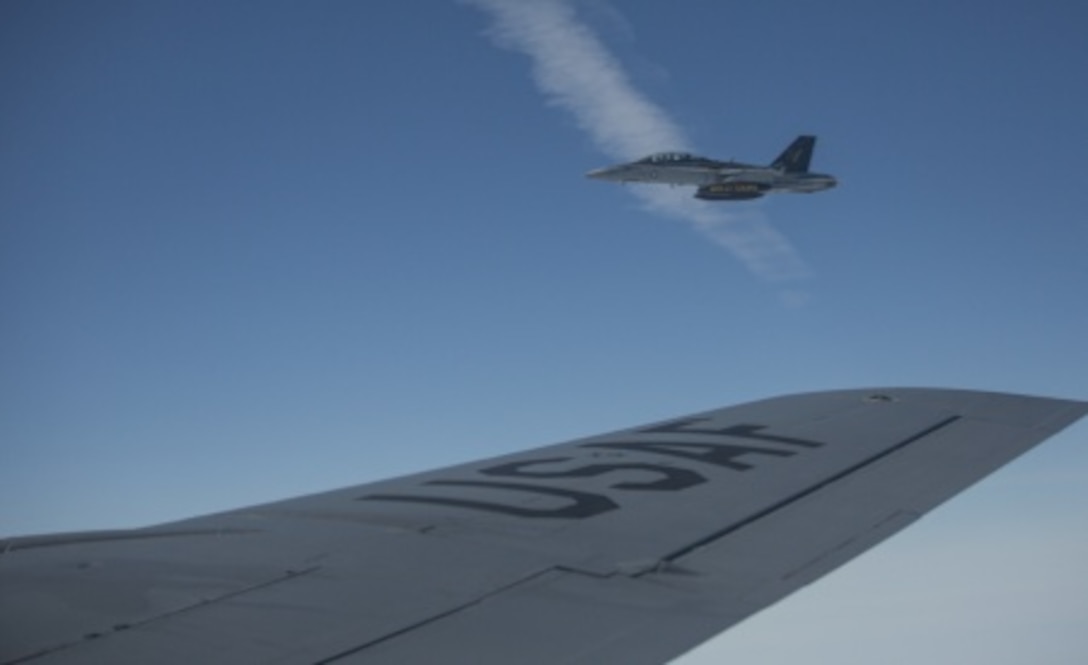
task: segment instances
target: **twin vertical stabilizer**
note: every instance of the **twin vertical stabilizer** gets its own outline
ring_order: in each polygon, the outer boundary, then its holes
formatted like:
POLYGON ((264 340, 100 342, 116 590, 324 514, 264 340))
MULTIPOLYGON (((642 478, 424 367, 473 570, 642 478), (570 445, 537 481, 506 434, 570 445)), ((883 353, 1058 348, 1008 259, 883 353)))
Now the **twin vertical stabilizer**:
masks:
POLYGON ((796 139, 772 162, 771 166, 787 173, 808 173, 816 139, 814 135, 802 135, 796 139))

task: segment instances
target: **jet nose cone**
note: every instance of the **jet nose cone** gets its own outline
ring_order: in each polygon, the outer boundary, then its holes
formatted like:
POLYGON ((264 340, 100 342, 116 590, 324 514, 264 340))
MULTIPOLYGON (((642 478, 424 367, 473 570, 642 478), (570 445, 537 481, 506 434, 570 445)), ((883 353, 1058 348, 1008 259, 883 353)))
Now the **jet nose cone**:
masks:
POLYGON ((628 173, 628 169, 627 165, 615 165, 589 171, 586 175, 587 178, 609 181, 617 181, 621 182, 625 181, 625 177, 628 173))

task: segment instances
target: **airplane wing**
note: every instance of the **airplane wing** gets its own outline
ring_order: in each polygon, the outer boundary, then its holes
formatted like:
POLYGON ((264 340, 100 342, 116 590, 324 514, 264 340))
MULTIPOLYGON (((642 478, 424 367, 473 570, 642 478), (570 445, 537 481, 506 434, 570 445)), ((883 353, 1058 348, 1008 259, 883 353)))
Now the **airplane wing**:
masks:
POLYGON ((441 470, 142 529, 24 537, 0 542, 0 662, 45 665, 76 663, 303 663, 658 664, 673 658, 851 559, 1086 413, 1088 403, 992 393, 927 389, 880 389, 825 392, 774 398, 441 470))

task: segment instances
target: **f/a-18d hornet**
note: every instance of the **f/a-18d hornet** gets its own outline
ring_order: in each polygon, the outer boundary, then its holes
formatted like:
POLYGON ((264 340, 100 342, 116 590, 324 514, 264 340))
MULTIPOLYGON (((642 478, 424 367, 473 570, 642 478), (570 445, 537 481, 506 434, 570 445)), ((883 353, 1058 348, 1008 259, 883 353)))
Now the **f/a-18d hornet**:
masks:
POLYGON ((811 193, 835 187, 838 181, 831 175, 808 172, 816 140, 816 136, 802 135, 797 138, 768 166, 753 165, 732 161, 720 161, 681 152, 656 153, 632 162, 590 171, 586 177, 607 181, 655 183, 698 186, 694 197, 707 200, 738 200, 755 199, 772 192, 792 192, 811 193))

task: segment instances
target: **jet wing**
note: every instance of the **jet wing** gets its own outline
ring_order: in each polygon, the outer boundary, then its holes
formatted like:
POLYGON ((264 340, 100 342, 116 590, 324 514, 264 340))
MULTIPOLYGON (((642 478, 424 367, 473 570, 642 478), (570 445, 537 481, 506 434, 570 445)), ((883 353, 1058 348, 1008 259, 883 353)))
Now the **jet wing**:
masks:
POLYGON ((51 665, 75 663, 303 663, 658 664, 673 658, 853 558, 1086 413, 1087 403, 1015 395, 928 389, 880 389, 826 392, 774 398, 441 470, 142 529, 15 538, 0 544, 0 662, 51 665))

